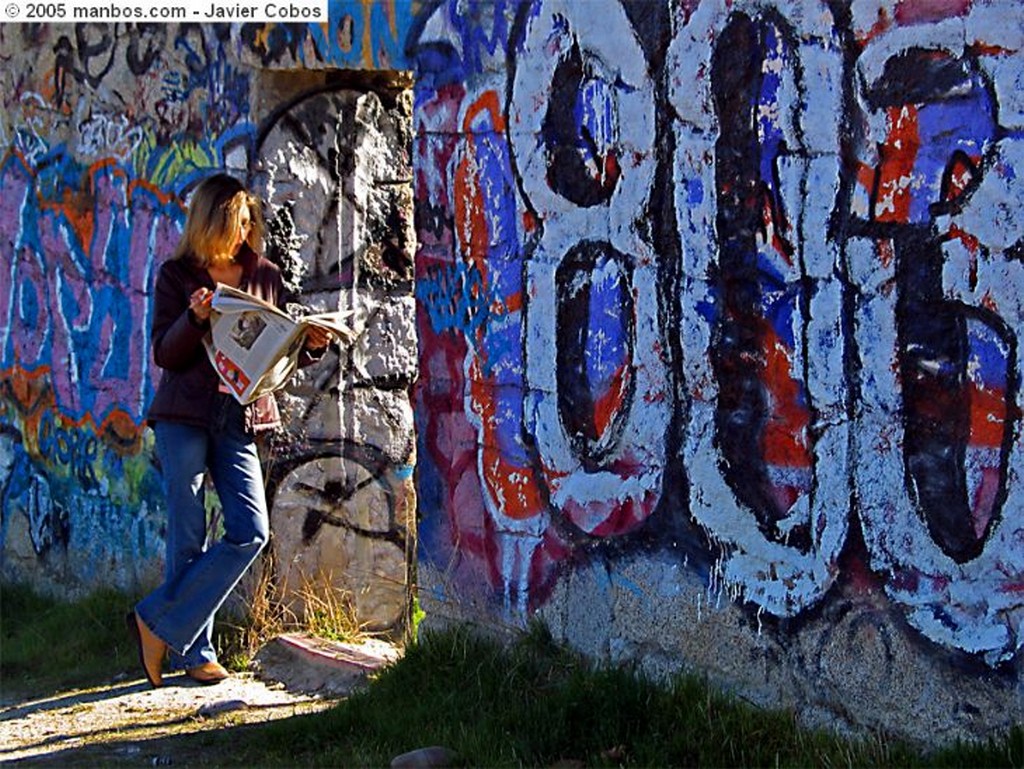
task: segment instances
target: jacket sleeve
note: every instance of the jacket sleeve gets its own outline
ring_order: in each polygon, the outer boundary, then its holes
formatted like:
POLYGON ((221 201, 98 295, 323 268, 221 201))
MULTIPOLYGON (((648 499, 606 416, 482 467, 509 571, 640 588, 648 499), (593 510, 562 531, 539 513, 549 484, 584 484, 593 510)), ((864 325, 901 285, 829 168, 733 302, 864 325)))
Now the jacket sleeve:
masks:
POLYGON ((170 370, 184 370, 194 363, 197 355, 206 355, 201 341, 209 328, 209 323, 200 323, 193 317, 188 308, 186 288, 176 271, 165 263, 161 268, 156 282, 152 336, 153 358, 157 366, 170 370))

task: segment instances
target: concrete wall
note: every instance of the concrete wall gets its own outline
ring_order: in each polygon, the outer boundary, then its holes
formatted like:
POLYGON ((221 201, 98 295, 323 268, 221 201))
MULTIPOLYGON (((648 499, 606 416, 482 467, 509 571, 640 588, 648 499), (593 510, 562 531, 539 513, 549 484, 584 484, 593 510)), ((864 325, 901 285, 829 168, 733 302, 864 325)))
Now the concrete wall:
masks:
POLYGON ((381 551, 397 571, 413 503, 418 511, 417 593, 431 623, 460 618, 506 627, 539 615, 563 638, 603 660, 638 660, 653 673, 692 668, 760 703, 792 707, 806 722, 844 729, 881 728, 934 743, 995 733, 1023 720, 1024 558, 1019 341, 1022 329, 1024 17, 1011 0, 669 1, 404 2, 333 3, 327 26, 118 28, 105 48, 98 28, 0 28, 5 70, 0 244, 12 265, 0 282, 3 381, 4 571, 43 575, 54 584, 139 578, 160 554, 159 497, 140 410, 154 378, 144 351, 122 341, 145 334, 149 279, 181 223, 180 197, 205 167, 244 168, 283 212, 297 189, 317 189, 319 164, 302 150, 332 145, 318 131, 327 100, 340 115, 371 114, 370 130, 331 120, 350 148, 408 139, 412 156, 328 176, 350 201, 392 201, 346 207, 378 214, 376 226, 310 207, 291 216, 316 244, 289 249, 309 296, 386 307, 366 365, 344 362, 325 391, 315 371, 291 393, 299 416, 275 499, 275 535, 300 575, 357 564, 368 604, 394 605, 391 577, 364 578, 381 551), (413 99, 353 97, 350 71, 412 73, 413 99), (365 493, 372 501, 322 509, 302 495, 312 486, 322 501, 365 493), (409 173, 415 222, 401 220, 401 182, 409 173), (333 561, 357 537, 379 548, 333 561), (418 362, 411 358, 410 292, 414 291, 418 362), (415 288, 401 267, 415 241, 415 288), (415 450, 406 387, 414 376, 415 450))
MULTIPOLYGON (((409 389, 416 376, 410 81, 393 73, 356 78, 274 62, 276 33, 254 26, 112 25, 6 25, 0 31, 4 70, 0 309, 2 555, 4 576, 71 594, 107 583, 135 590, 153 584, 162 572, 164 510, 152 436, 142 420, 160 373, 151 363, 149 340, 152 286, 159 264, 170 255, 184 222, 185 202, 198 179, 226 166, 267 201, 268 251, 305 307, 315 311, 353 309, 358 338, 349 350, 332 349, 316 366, 302 370, 279 397, 288 424, 265 450, 273 538, 266 562, 281 598, 301 617, 305 592, 330 590, 335 602, 354 607, 358 620, 371 629, 402 632, 409 613, 409 571, 415 544, 414 433, 409 389)), ((337 63, 363 66, 362 53, 337 63)), ((212 528, 220 505, 210 504, 212 528)))

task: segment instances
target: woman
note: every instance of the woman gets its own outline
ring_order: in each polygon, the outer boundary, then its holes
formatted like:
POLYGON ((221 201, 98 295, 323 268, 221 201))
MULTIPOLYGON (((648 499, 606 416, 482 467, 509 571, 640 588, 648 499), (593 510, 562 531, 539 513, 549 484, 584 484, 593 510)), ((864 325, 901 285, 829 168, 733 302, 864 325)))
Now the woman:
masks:
MULTIPOLYGON (((230 675, 218 660, 211 640, 215 613, 268 541, 269 520, 255 436, 279 426, 279 413, 272 393, 242 407, 221 383, 204 349, 203 338, 209 332, 212 296, 218 282, 238 288, 278 306, 283 305, 283 283, 278 267, 261 256, 263 225, 260 202, 233 177, 220 172, 202 182, 194 192, 180 241, 173 257, 161 265, 156 282, 152 342, 154 361, 164 372, 146 417, 155 434, 168 510, 166 570, 164 583, 138 603, 128 618, 147 679, 154 688, 162 685, 162 666, 169 649, 173 668, 183 668, 190 677, 202 683, 217 683, 230 675), (208 471, 222 505, 224 532, 223 539, 207 548, 204 478, 208 471)), ((321 350, 328 341, 327 332, 314 328, 306 336, 306 350, 321 350)))

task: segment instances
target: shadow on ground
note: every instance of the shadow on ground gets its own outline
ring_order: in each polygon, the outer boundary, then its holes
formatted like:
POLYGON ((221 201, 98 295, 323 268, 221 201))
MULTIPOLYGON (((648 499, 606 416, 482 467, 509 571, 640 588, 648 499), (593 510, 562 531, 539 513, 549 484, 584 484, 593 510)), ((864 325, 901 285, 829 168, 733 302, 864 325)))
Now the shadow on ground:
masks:
POLYGON ((5 705, 0 712, 0 763, 30 766, 106 766, 217 765, 217 750, 230 750, 245 733, 267 722, 328 709, 363 685, 374 671, 398 657, 399 651, 385 644, 338 644, 298 635, 276 638, 257 655, 252 673, 236 674, 222 683, 206 687, 181 674, 165 676, 164 686, 153 690, 143 679, 115 681, 109 684, 5 705), (239 736, 225 739, 225 729, 238 730, 239 736))

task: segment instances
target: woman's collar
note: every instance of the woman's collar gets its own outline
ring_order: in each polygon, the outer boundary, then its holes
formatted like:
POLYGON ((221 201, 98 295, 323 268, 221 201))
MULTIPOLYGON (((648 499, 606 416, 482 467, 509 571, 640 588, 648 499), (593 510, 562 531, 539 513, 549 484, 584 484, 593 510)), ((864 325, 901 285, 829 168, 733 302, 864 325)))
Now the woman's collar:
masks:
POLYGON ((243 272, 247 274, 252 271, 258 259, 257 255, 248 244, 243 243, 235 257, 235 261, 243 267, 243 272))

